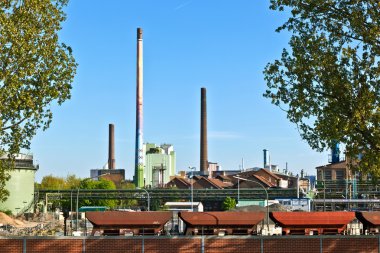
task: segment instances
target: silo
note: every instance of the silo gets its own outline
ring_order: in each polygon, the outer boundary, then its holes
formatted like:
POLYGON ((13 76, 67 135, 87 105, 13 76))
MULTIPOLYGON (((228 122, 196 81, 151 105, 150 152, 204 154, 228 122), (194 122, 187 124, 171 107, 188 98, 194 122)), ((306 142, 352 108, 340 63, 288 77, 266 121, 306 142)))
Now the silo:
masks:
MULTIPOLYGON (((11 178, 6 182, 5 189, 9 190, 9 195, 7 200, 3 202, 0 202, 0 210, 9 210, 15 215, 27 212, 33 212, 34 202, 34 192, 35 174, 39 167, 33 164, 33 155, 18 154, 15 159, 15 168, 9 171, 11 178)), ((0 159, 7 159, 7 155, 0 157, 0 159)))

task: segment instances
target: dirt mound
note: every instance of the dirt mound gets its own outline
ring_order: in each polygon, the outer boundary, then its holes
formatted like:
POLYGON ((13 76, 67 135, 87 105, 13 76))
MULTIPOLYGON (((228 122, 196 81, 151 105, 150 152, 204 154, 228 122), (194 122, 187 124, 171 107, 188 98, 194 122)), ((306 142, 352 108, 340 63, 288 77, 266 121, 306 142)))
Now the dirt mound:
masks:
POLYGON ((14 221, 17 226, 24 226, 25 224, 23 221, 15 219, 14 221))
POLYGON ((7 225, 11 225, 15 226, 18 225, 13 218, 10 217, 4 213, 0 212, 0 224, 7 225))

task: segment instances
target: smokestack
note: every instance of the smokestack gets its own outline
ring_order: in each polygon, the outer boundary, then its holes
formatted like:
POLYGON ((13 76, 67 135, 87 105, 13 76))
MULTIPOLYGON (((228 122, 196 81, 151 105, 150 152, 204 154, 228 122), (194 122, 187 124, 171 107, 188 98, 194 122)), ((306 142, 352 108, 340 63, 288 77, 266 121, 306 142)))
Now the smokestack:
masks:
POLYGON ((264 168, 267 168, 268 164, 268 150, 264 149, 263 152, 264 166, 264 168))
POLYGON ((135 158, 135 169, 134 182, 136 187, 144 187, 144 177, 143 179, 144 171, 144 165, 143 142, 143 38, 142 34, 143 32, 141 28, 137 28, 137 51, 136 74, 136 135, 135 158))
POLYGON ((204 175, 208 175, 208 154, 207 133, 207 111, 206 88, 201 88, 201 124, 200 145, 200 172, 204 175))
POLYGON ((108 169, 115 169, 116 167, 115 158, 115 154, 114 131, 114 126, 113 124, 109 124, 109 145, 108 162, 108 169))
POLYGON ((340 160, 340 153, 339 142, 335 141, 334 141, 332 146, 331 153, 331 163, 338 163, 340 160))

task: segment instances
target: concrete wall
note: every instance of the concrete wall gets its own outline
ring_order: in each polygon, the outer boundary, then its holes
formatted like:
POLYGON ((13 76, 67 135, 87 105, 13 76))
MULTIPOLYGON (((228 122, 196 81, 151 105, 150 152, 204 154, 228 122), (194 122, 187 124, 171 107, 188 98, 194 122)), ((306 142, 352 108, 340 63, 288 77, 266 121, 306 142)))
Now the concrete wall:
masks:
POLYGON ((15 253, 33 253, 37 252, 52 253, 120 253, 124 252, 141 253, 175 253, 179 252, 184 253, 264 253, 342 253, 379 253, 379 236, 298 236, 267 237, 263 236, 247 237, 177 237, 143 237, 138 237, 22 237, 18 238, 0 237, 0 252, 15 253))

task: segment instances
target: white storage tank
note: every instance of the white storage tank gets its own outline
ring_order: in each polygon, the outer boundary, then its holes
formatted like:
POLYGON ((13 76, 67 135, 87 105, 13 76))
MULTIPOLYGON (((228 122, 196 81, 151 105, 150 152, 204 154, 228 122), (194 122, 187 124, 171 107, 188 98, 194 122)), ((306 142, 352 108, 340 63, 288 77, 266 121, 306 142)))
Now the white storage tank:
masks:
MULTIPOLYGON (((15 168, 9 171, 10 177, 9 181, 6 182, 5 189, 9 190, 9 195, 7 200, 3 202, 0 202, 0 210, 9 210, 15 215, 27 212, 33 212, 34 202, 34 192, 35 174, 38 169, 38 165, 35 165, 33 161, 33 155, 29 154, 18 154, 15 159, 15 168)), ((7 155, 3 155, 0 159, 7 159, 7 155)))

